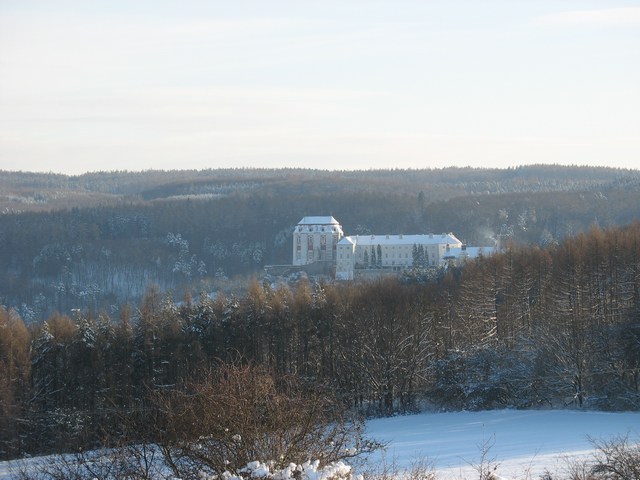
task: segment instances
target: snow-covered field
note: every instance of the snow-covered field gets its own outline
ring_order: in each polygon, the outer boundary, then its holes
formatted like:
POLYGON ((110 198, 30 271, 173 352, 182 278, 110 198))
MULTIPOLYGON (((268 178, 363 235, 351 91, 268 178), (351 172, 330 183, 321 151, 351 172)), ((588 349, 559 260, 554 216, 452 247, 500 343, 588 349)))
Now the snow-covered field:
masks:
MULTIPOLYGON (((409 468, 417 460, 424 460, 433 465, 440 479, 473 479, 479 476, 473 466, 480 463, 483 446, 490 446, 484 458, 498 467, 495 473, 505 478, 538 479, 545 470, 562 473, 566 466, 566 458, 587 457, 593 450, 589 438, 600 440, 627 434, 634 439, 640 438, 640 413, 605 413, 601 412, 500 410, 481 412, 430 413, 371 420, 367 425, 367 433, 369 437, 388 443, 386 451, 375 454, 369 460, 372 465, 383 461, 395 462, 396 466, 409 468)), ((0 463, 0 480, 11 479, 9 462, 0 463)))
POLYGON ((423 459, 432 464, 439 473, 439 478, 478 478, 478 474, 474 468, 481 460, 483 445, 492 445, 484 458, 496 460, 491 464, 498 465, 496 474, 509 478, 538 478, 547 469, 552 472, 562 473, 566 466, 566 457, 588 457, 593 449, 589 438, 600 440, 627 434, 634 439, 640 439, 640 413, 612 413, 557 410, 527 411, 517 410, 500 410, 479 412, 432 413, 379 419, 368 422, 367 432, 369 436, 389 443, 385 453, 375 455, 370 461, 379 462, 383 456, 403 467, 409 467, 416 459, 423 459))

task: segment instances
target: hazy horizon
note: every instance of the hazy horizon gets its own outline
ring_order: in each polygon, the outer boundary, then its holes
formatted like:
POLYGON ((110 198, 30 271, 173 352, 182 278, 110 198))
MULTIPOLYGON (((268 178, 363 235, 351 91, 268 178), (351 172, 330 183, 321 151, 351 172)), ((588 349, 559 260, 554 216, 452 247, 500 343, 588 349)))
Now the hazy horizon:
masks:
POLYGON ((0 168, 0 171, 9 173, 40 174, 62 175, 72 177, 95 174, 124 173, 134 174, 152 172, 178 172, 195 171, 200 172, 221 170, 256 170, 293 171, 297 170, 333 173, 347 172, 360 173, 386 171, 401 171, 405 172, 434 171, 453 169, 496 170, 502 171, 512 169, 539 167, 578 168, 598 168, 634 172, 639 172, 640 168, 602 166, 594 165, 546 164, 536 163, 500 167, 485 166, 457 166, 453 165, 440 167, 374 167, 366 169, 327 169, 308 167, 232 167, 171 168, 125 169, 99 170, 93 170, 71 173, 49 170, 25 170, 0 168))

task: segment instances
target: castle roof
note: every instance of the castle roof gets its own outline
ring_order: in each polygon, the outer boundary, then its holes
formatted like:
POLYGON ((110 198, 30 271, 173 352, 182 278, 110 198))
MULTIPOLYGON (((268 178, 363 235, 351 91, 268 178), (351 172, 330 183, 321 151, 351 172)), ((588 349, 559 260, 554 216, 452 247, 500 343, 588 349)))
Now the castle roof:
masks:
POLYGON ((445 233, 441 234, 395 235, 360 235, 348 237, 355 244, 368 246, 371 245, 375 246, 379 244, 382 245, 435 245, 448 244, 452 246, 461 246, 462 242, 451 233, 445 233))
POLYGON ((334 217, 330 216, 304 216, 298 223, 298 225, 339 225, 339 223, 334 217))

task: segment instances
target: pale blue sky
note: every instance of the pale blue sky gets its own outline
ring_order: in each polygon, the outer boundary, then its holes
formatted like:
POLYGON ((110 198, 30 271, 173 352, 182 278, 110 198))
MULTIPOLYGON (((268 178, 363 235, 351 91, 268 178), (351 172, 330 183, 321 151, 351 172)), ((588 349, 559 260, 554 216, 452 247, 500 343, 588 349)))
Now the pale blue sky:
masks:
POLYGON ((237 167, 293 167, 345 169, 465 166, 503 167, 534 163, 580 164, 640 168, 640 1, 508 0, 404 0, 174 1, 0 0, 0 169, 80 173, 86 171, 237 167))

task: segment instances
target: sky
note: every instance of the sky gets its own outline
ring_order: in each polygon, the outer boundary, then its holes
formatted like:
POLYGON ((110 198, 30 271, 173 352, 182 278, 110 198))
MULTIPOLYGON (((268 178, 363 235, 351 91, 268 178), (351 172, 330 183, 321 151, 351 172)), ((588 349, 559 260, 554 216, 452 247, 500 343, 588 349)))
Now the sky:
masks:
POLYGON ((508 167, 533 163, 606 166, 640 169, 640 0, 579 1, 575 0, 181 0, 0 0, 0 169, 78 174, 89 171, 262 167, 267 168, 293 167, 344 170, 387 168, 508 167))

